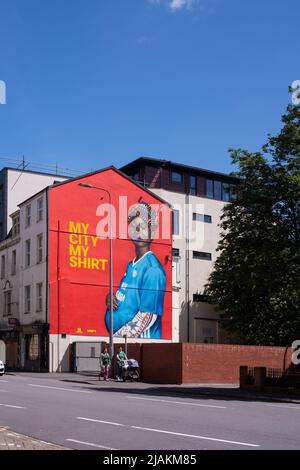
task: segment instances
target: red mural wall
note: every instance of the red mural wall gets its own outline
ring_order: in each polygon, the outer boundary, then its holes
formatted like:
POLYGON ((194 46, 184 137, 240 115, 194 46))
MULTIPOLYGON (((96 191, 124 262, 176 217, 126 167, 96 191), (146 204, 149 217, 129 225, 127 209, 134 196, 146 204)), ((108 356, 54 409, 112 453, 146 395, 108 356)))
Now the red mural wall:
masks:
POLYGON ((107 297, 109 290, 109 228, 108 195, 104 190, 81 187, 78 183, 85 183, 105 189, 110 192, 112 200, 112 216, 114 233, 113 246, 113 282, 117 305, 114 315, 114 323, 119 329, 116 334, 120 334, 121 328, 125 323, 131 325, 131 317, 136 320, 133 337, 171 339, 172 335, 171 269, 172 261, 171 209, 165 203, 134 183, 113 167, 105 170, 57 185, 49 189, 48 205, 49 223, 48 227, 49 253, 49 291, 50 333, 96 336, 108 336, 107 315, 107 297), (142 210, 156 219, 155 230, 155 234, 147 252, 137 262, 133 261, 137 255, 137 245, 128 234, 128 208, 135 207, 131 212, 133 222, 138 221, 141 215, 135 208, 137 204, 142 204, 142 210), (144 320, 142 316, 145 312, 149 314, 148 327, 143 330, 144 320))

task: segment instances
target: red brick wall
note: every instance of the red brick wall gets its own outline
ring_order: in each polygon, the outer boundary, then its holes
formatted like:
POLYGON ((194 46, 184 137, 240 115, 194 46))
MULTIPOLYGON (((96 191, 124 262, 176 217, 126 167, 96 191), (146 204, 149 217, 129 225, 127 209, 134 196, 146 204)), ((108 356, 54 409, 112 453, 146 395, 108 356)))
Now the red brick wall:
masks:
POLYGON ((160 383, 181 383, 182 371, 182 343, 167 343, 159 344, 160 343, 142 344, 142 377, 145 382, 160 383))
POLYGON ((141 362, 141 348, 142 344, 140 343, 131 343, 127 344, 127 355, 129 359, 136 359, 140 364, 141 362))
POLYGON ((137 359, 140 364, 142 378, 145 382, 174 384, 179 383, 214 383, 227 384, 239 382, 239 368, 243 365, 251 367, 260 366, 283 369, 285 360, 285 368, 290 367, 292 350, 281 347, 226 345, 182 343, 156 343, 142 344, 134 343, 128 345, 128 357, 137 359))
MULTIPOLYGON (((258 366, 262 366, 270 368, 284 368, 284 358, 286 349, 282 347, 227 345, 191 344, 186 343, 182 345, 183 349, 183 368, 182 383, 239 383, 239 366, 244 365, 251 367, 258 366)), ((289 348, 286 355, 286 367, 290 366, 292 350, 289 348)))

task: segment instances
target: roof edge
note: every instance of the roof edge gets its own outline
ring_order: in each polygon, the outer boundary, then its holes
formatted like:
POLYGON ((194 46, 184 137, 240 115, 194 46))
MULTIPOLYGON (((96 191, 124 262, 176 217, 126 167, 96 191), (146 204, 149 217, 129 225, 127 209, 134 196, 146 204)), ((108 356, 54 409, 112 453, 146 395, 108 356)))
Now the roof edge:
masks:
POLYGON ((157 199, 164 204, 171 208, 173 206, 168 202, 166 201, 162 198, 133 180, 126 174, 119 169, 112 165, 102 169, 88 173, 85 174, 77 177, 71 178, 67 180, 62 182, 58 182, 57 184, 48 186, 48 189, 52 190, 60 186, 88 177, 92 176, 105 171, 112 170, 114 171, 125 179, 153 197, 157 199))
POLYGON ((238 178, 229 174, 206 169, 189 165, 187 165, 169 160, 150 157, 141 156, 134 160, 121 167, 120 166, 120 170, 124 172, 125 170, 130 168, 141 163, 148 163, 154 165, 176 167, 183 169, 187 171, 192 171, 205 174, 210 176, 214 176, 232 180, 238 182, 239 180, 238 178))

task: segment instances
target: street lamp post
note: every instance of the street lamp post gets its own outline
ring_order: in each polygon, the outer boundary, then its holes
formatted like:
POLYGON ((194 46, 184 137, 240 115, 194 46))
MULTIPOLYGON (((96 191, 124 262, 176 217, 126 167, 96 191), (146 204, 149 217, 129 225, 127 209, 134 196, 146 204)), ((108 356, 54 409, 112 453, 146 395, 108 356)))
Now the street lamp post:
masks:
POLYGON ((113 357, 114 353, 113 332, 113 252, 112 241, 113 237, 112 226, 112 214, 111 199, 111 195, 110 191, 104 188, 84 183, 79 183, 79 186, 106 192, 109 198, 109 287, 110 305, 109 309, 110 313, 110 321, 109 344, 109 353, 112 366, 113 357))
POLYGON ((128 326, 124 326, 122 330, 122 334, 124 339, 125 339, 125 354, 127 358, 127 340, 129 335, 130 329, 128 326))

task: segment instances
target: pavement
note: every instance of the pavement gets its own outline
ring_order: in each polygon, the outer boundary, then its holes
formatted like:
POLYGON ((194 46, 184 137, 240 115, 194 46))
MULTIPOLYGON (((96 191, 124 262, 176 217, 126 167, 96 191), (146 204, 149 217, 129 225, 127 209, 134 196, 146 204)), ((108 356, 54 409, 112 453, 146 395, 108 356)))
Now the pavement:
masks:
POLYGON ((49 443, 27 436, 14 432, 13 432, 6 427, 0 427, 0 451, 3 450, 67 450, 67 448, 49 443))
POLYGON ((29 373, 9 373, 0 378, 0 423, 3 447, 21 449, 20 445, 29 448, 52 446, 53 450, 59 448, 87 450, 152 450, 221 450, 300 449, 300 420, 294 419, 300 411, 300 401, 290 397, 251 393, 239 390, 236 386, 226 386, 222 384, 192 385, 174 385, 148 384, 140 382, 99 382, 96 374, 51 374, 29 373))

